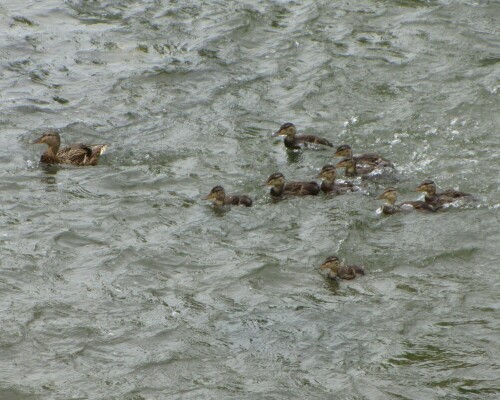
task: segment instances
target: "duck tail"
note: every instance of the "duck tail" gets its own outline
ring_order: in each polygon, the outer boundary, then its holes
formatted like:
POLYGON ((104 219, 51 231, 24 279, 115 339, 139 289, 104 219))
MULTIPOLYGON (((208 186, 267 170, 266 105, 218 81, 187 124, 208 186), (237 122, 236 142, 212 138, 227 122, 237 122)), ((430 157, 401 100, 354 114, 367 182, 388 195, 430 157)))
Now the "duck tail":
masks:
POLYGON ((97 153, 98 157, 99 156, 103 154, 104 154, 108 147, 108 145, 106 144, 102 145, 96 145, 92 146, 93 153, 97 153))
POLYGON ((82 164, 85 165, 93 165, 91 166, 97 165, 99 157, 107 150, 108 144, 103 144, 105 145, 92 145, 88 146, 90 152, 91 153, 86 155, 84 160, 82 164))
POLYGON ((356 274, 361 275, 365 275, 365 271, 364 267, 360 266, 353 266, 354 270, 355 270, 356 274))

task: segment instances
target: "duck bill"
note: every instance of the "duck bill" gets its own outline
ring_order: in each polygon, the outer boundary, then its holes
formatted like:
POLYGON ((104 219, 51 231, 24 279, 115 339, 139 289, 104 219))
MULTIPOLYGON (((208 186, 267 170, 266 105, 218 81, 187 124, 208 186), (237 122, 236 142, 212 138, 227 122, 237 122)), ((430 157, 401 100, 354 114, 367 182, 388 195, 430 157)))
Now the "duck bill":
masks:
POLYGON ((345 165, 344 166, 343 162, 340 162, 336 164, 335 167, 335 168, 340 169, 338 168, 343 168, 345 165))
POLYGON ((415 188, 416 193, 417 192, 425 192, 425 188, 421 185, 415 188))
POLYGON ((212 194, 208 194, 210 195, 207 195, 201 198, 204 200, 211 200, 213 199, 213 195, 212 194))
POLYGON ((42 143, 43 136, 40 137, 31 143, 34 144, 42 144, 43 142, 42 143))
POLYGON ((377 197, 377 199, 382 200, 386 199, 385 198, 385 194, 383 193, 377 197))

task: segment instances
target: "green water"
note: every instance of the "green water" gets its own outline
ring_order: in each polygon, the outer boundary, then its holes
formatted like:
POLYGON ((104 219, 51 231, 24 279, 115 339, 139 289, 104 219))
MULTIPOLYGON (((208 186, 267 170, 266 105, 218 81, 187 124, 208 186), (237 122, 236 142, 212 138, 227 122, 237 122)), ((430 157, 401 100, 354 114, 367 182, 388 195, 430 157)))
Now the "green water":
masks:
POLYGON ((4 0, 0 6, 0 310, 0 399, 163 399, 167 398, 240 399, 496 399, 500 393, 499 264, 500 67, 499 4, 494 1, 252 1, 220 2, 47 0, 42 2, 4 0), (365 182, 363 192, 333 198, 325 196, 296 198, 273 204, 263 184, 269 175, 280 170, 290 180, 311 180, 325 164, 336 162, 330 149, 288 153, 272 132, 289 120, 302 132, 326 137, 336 145, 347 143, 357 152, 378 152, 396 163, 398 182, 365 182), (409 213, 383 217, 377 197, 388 184, 397 186, 402 201, 420 198, 413 188, 429 177, 442 189, 455 188, 475 194, 476 200, 433 214, 409 213), (60 128, 63 142, 109 143, 109 149, 97 167, 42 167, 37 164, 44 146, 30 144, 47 128, 60 128), (331 253, 367 269, 365 278, 337 283, 326 281, 316 269, 331 253), (250 194, 255 206, 217 210, 201 198, 219 183, 228 191, 250 194))

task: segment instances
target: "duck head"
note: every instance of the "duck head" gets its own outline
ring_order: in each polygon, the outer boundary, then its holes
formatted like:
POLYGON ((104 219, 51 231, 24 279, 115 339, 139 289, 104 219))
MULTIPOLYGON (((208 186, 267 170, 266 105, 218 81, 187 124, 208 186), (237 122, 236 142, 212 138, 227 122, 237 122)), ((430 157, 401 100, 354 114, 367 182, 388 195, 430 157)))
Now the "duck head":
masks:
POLYGON ((265 185, 269 187, 273 187, 273 188, 277 189, 281 188, 284 184, 285 182, 285 178, 283 174, 279 172, 278 172, 269 176, 267 180, 265 185))
POLYGON ((43 135, 33 142, 33 144, 47 144, 49 148, 53 150, 56 154, 60 146, 60 134, 55 131, 51 130, 43 134, 43 135))
POLYGON ((319 270, 323 271, 333 274, 331 275, 336 275, 341 265, 340 259, 336 256, 329 256, 321 265, 319 270))
POLYGON ((429 195, 433 196, 436 192, 436 186, 433 180, 428 179, 428 180, 423 181, 419 186, 415 188, 415 191, 420 192, 425 192, 429 195))
POLYGON ((213 202, 214 204, 218 205, 222 205, 224 204, 225 192, 223 187, 219 185, 214 187, 213 187, 210 192, 207 196, 203 197, 204 200, 209 200, 213 202))
POLYGON ((352 150, 350 146, 346 144, 339 146, 334 154, 335 157, 352 157, 352 150))
POLYGON ((349 170, 351 169, 355 169, 356 165, 356 164, 355 160, 351 157, 349 157, 343 159, 334 166, 337 168, 345 168, 349 170))
POLYGON ((393 205, 394 205, 397 199, 398 194, 395 188, 389 187, 391 188, 388 188, 377 198, 381 200, 386 200, 388 204, 393 205))
POLYGON ((337 174, 335 166, 331 165, 325 165, 317 176, 318 179, 322 179, 326 181, 327 182, 334 182, 337 174))
POLYGON ((273 135, 273 137, 280 136, 285 136, 294 137, 296 134, 296 128, 294 124, 289 122, 282 124, 278 131, 276 131, 273 135))

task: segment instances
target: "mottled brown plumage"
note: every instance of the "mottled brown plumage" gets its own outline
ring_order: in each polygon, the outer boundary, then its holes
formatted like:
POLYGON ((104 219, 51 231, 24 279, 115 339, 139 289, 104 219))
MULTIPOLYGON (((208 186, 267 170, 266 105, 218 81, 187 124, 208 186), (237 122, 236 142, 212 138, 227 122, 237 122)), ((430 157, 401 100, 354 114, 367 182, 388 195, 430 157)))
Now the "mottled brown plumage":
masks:
POLYGON ((61 149, 60 148, 60 137, 58 133, 54 131, 49 131, 36 140, 33 144, 39 144, 43 143, 48 145, 47 150, 41 155, 40 162, 48 164, 71 164, 81 166, 91 166, 96 165, 101 154, 103 154, 107 148, 107 145, 87 145, 79 143, 70 145, 61 149))
POLYGON ((346 280, 350 280, 354 279, 358 276, 365 275, 364 267, 360 266, 353 265, 349 266, 343 265, 337 256, 330 256, 320 265, 320 270, 327 278, 335 280, 339 278, 346 280))
POLYGON ((355 160, 357 164, 364 164, 375 165, 381 167, 389 167, 387 166, 393 167, 392 162, 384 158, 377 154, 373 153, 367 153, 359 155, 353 155, 352 148, 348 145, 340 145, 336 150, 334 156, 339 157, 349 158, 351 157, 355 160))
POLYGON ((431 204, 427 203, 423 201, 409 201, 398 204, 396 202, 398 194, 395 188, 388 188, 377 198, 388 202, 383 206, 382 211, 385 214, 390 215, 405 210, 409 210, 413 209, 419 211, 428 212, 432 212, 436 211, 435 207, 431 204))
POLYGON ((319 185, 315 182, 285 182, 285 178, 282 174, 278 172, 271 175, 266 182, 266 186, 271 187, 270 192, 271 197, 275 199, 279 199, 285 196, 293 195, 296 196, 313 195, 317 195, 320 191, 319 185))
POLYGON ((332 195, 341 195, 350 192, 355 191, 360 189, 351 183, 352 182, 338 183, 336 181, 336 168, 332 165, 325 165, 320 172, 317 177, 318 179, 322 179, 322 182, 320 188, 324 193, 332 195))
POLYGON ((317 144, 326 146, 333 147, 332 143, 326 139, 313 135, 297 135, 297 133, 295 125, 291 123, 286 123, 281 126, 279 130, 272 135, 275 136, 285 136, 284 143, 287 148, 294 149, 300 149, 303 147, 300 145, 307 145, 307 143, 317 144))
POLYGON ((223 186, 216 186, 211 189, 209 194, 202 199, 211 200, 214 205, 219 207, 226 205, 243 205, 247 207, 251 207, 253 202, 249 196, 245 195, 238 195, 234 194, 230 195, 226 195, 223 186))
POLYGON ((437 194, 435 182, 429 179, 421 183, 415 190, 419 192, 425 192, 425 202, 434 206, 435 207, 440 207, 446 204, 451 203, 459 199, 472 199, 472 195, 468 193, 463 192, 451 189, 438 193, 437 194))
POLYGON ((335 165, 336 168, 345 168, 345 175, 349 177, 361 176, 366 175, 374 171, 377 166, 373 164, 369 165, 358 166, 355 160, 351 157, 345 158, 335 165))

